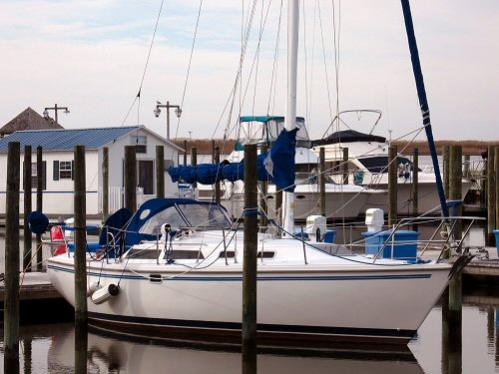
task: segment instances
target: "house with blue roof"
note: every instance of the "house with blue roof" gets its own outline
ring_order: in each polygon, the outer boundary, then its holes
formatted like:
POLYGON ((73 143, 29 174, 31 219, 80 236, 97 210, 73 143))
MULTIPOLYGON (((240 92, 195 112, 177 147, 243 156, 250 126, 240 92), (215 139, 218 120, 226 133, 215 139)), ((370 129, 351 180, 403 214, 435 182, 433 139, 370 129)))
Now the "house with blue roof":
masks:
MULTIPOLYGON (((137 199, 139 204, 148 199, 156 196, 156 145, 164 145, 165 165, 165 196, 173 197, 178 195, 178 186, 167 176, 166 168, 178 165, 179 157, 184 152, 182 148, 143 126, 121 126, 113 127, 78 129, 52 129, 17 131, 0 140, 0 216, 5 214, 5 204, 7 152, 9 142, 20 142, 21 150, 21 189, 23 185, 23 155, 25 146, 32 146, 32 188, 33 194, 32 201, 36 201, 37 172, 36 161, 36 149, 41 145, 43 152, 43 175, 39 176, 43 179, 43 212, 54 218, 72 216, 74 212, 73 194, 74 190, 73 171, 74 145, 84 145, 86 149, 86 158, 87 216, 100 218, 102 214, 102 199, 103 179, 102 168, 104 147, 108 147, 109 161, 109 209, 111 213, 124 205, 124 148, 127 144, 136 146, 138 192, 137 199)), ((20 208, 22 213, 23 204, 21 200, 20 208)))

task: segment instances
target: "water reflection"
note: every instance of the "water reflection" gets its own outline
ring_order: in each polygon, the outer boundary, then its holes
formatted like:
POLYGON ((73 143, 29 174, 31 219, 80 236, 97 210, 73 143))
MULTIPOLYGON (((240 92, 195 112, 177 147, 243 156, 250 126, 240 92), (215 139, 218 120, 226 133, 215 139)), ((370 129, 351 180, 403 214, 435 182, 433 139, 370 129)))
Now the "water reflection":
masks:
MULTIPOLYGON (((107 337, 100 333, 90 332, 88 336, 88 343, 87 364, 89 373, 156 373, 160 372, 177 373, 199 373, 208 374, 231 373, 241 373, 241 354, 237 352, 181 348, 150 343, 142 343, 116 339, 107 337)), ((288 374, 299 373, 385 373, 424 373, 410 351, 405 351, 394 359, 393 355, 387 354, 384 359, 362 359, 363 355, 352 356, 346 352, 341 352, 324 356, 304 356, 275 354, 258 354, 258 373, 271 373, 284 372, 288 374)), ((56 339, 52 341, 48 356, 49 364, 49 373, 71 372, 75 355, 74 351, 75 333, 70 327, 56 339)))

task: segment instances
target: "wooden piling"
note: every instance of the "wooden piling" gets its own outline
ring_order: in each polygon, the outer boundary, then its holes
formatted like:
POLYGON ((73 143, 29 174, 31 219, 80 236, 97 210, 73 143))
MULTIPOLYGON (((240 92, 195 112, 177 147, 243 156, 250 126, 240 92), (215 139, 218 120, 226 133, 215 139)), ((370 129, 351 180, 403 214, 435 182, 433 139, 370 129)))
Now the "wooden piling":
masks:
POLYGON ((28 217, 32 210, 32 149, 30 145, 26 145, 24 149, 24 159, 23 182, 24 197, 23 218, 23 233, 24 239, 23 262, 23 269, 28 272, 31 272, 32 243, 32 234, 29 228, 28 217))
MULTIPOLYGON (((196 147, 192 147, 191 150, 191 166, 196 167, 197 165, 197 149, 196 147)), ((197 183, 195 181, 192 185, 194 189, 197 187, 197 183)))
POLYGON ((109 151, 108 147, 103 147, 102 174, 103 172, 103 189, 102 194, 103 192, 102 209, 102 213, 103 217, 102 220, 104 223, 109 214, 109 151))
MULTIPOLYGON (((262 232, 265 232, 268 222, 267 218, 268 210, 267 202, 268 186, 268 181, 261 181, 260 183, 259 181, 260 189, 260 207, 263 213, 263 214, 260 215, 260 228, 262 232)), ((268 151, 268 147, 265 143, 261 148, 261 153, 267 153, 268 151)))
POLYGON ((136 194, 137 190, 137 177, 136 154, 136 147, 132 145, 128 146, 125 146, 125 164, 124 168, 125 176, 125 207, 129 209, 134 213, 137 209, 137 198, 136 194))
POLYGON ((470 171, 471 163, 470 156, 471 155, 468 154, 464 155, 463 172, 463 177, 466 178, 470 178, 470 171))
POLYGON ((157 198, 165 198, 165 177, 164 154, 164 146, 160 145, 156 145, 156 194, 157 198))
POLYGON ((74 174, 74 203, 75 247, 74 261, 75 273, 75 321, 85 324, 87 320, 87 282, 86 259, 86 186, 85 155, 85 147, 81 145, 74 146, 74 163, 75 167, 74 174))
POLYGON ((184 140, 184 148, 183 161, 183 165, 186 166, 187 166, 187 157, 188 151, 187 142, 188 141, 184 140))
POLYGON ((390 227, 396 223, 397 219, 397 189, 398 179, 397 148, 393 145, 389 145, 389 165, 388 172, 389 172, 388 181, 389 209, 388 214, 388 225, 390 227))
POLYGON ((445 195, 447 199, 449 195, 449 167, 450 157, 449 159, 450 153, 450 145, 444 145, 443 150, 443 172, 444 176, 443 179, 445 195))
POLYGON ((325 148, 320 146, 319 159, 319 191, 320 193, 319 197, 320 205, 320 214, 326 217, 326 188, 325 190, 326 183, 325 168, 326 170, 325 163, 325 148))
POLYGON ((499 229, 499 176, 499 147, 495 147, 494 155, 495 177, 495 229, 499 229))
POLYGON ((6 196, 6 220, 5 253, 5 270, 4 281, 5 285, 4 298, 4 358, 5 366, 9 366, 19 360, 19 272, 20 260, 19 256, 20 252, 19 243, 19 218, 20 160, 20 142, 10 142, 8 146, 6 196))
MULTIPOLYGON (((449 196, 448 194, 450 200, 462 200, 462 146, 454 145, 450 147, 449 160, 449 196)), ((454 237, 458 240, 460 240, 462 236, 462 220, 457 220, 454 231, 454 237)), ((456 216, 462 216, 462 203, 457 207, 452 209, 451 215, 456 216)))
POLYGON ((257 323, 257 245, 258 241, 257 190, 256 164, 257 156, 256 144, 248 144, 244 146, 244 183, 245 187, 244 192, 245 203, 244 226, 244 251, 243 274, 243 300, 242 329, 243 373, 250 374, 256 373, 256 345, 257 323))
POLYGON ((462 273, 458 272, 453 276, 449 282, 449 299, 448 322, 447 356, 449 373, 460 373, 462 350, 462 273))
MULTIPOLYGON (((412 213, 414 217, 417 217, 419 212, 418 203, 418 185, 419 157, 419 153, 418 148, 414 148, 413 152, 412 169, 412 213)), ((414 225, 412 229, 417 231, 418 227, 417 225, 414 225)))
MULTIPOLYGON (((215 202, 218 204, 220 204, 221 200, 221 187, 220 182, 215 182, 215 202)), ((220 149, 217 145, 214 149, 214 154, 213 158, 214 160, 214 164, 219 165, 220 163, 220 149)), ((219 169, 218 173, 222 172, 219 169)))
MULTIPOLYGON (((36 209, 39 213, 43 211, 43 183, 45 178, 43 164, 43 151, 41 146, 37 146, 37 200, 36 209)), ((43 253, 41 234, 36 234, 36 269, 39 273, 42 271, 43 253)))
POLYGON ((349 180, 349 161, 348 163, 349 157, 349 150, 346 146, 344 149, 343 147, 343 155, 342 166, 343 176, 342 181, 343 179, 343 184, 348 184, 349 180))
POLYGON ((493 246, 495 242, 493 231, 496 225, 495 220, 495 188, 496 190, 495 181, 494 149, 493 145, 488 147, 487 168, 487 224, 486 245, 493 246))

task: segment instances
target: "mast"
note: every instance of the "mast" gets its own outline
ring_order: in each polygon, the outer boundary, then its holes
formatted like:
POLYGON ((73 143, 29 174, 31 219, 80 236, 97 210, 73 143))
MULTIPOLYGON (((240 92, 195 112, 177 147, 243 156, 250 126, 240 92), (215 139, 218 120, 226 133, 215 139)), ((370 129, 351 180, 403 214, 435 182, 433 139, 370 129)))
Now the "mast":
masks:
MULTIPOLYGON (((286 109, 284 128, 288 131, 292 131, 296 126, 296 109, 297 87, 297 69, 298 47, 299 21, 299 0, 288 0, 288 11, 287 20, 288 24, 287 47, 287 86, 286 109)), ((283 226, 285 231, 294 235, 294 217, 295 197, 294 192, 283 191, 283 226)))
POLYGON ((401 0, 407 36, 411 57, 412 66, 417 88, 418 97, 423 117, 423 121, 431 155, 433 167, 435 173, 437 189, 443 216, 448 218, 449 214, 439 166, 437 155, 433 137, 429 110, 425 88, 415 35, 410 7, 409 0, 401 0))

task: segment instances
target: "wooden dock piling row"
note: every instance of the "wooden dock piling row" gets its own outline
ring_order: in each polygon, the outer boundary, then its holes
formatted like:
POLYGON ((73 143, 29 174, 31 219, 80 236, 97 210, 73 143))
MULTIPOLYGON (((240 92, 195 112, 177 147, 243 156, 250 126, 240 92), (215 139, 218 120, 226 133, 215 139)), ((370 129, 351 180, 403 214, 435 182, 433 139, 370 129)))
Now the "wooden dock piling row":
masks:
MULTIPOLYGON (((450 149, 449 156, 449 194, 448 196, 450 200, 462 200, 462 147, 457 145, 453 145, 450 149)), ((454 231, 456 239, 460 239, 462 235, 462 221, 458 220, 455 227, 454 231)), ((462 216, 462 204, 458 204, 460 205, 456 207, 451 211, 451 215, 456 216, 462 216)))
POLYGON ((103 191, 102 211, 103 217, 102 221, 105 222, 105 221, 109 215, 109 151, 108 147, 103 147, 103 159, 102 163, 103 191))
POLYGON ((487 226, 486 241, 486 245, 493 246, 495 243, 493 231, 496 227, 495 218, 495 193, 496 185, 495 187, 494 156, 494 149, 493 145, 488 147, 487 168, 487 187, 486 191, 487 197, 487 226))
POLYGON ((23 233, 24 239, 23 262, 23 269, 29 272, 31 271, 32 243, 32 234, 29 229, 28 218, 29 213, 32 212, 32 150, 30 144, 24 147, 24 160, 23 183, 24 196, 23 219, 23 233))
POLYGON ((325 187, 326 177, 325 172, 326 168, 325 163, 325 148, 321 146, 319 156, 319 175, 320 203, 320 214, 323 216, 327 217, 326 214, 326 192, 325 187))
POLYGON ((20 264, 19 229, 20 171, 20 142, 10 142, 8 146, 7 171, 6 202, 6 226, 5 249, 5 281, 4 318, 4 357, 5 367, 11 367, 12 362, 18 362, 19 348, 19 268, 20 264))
POLYGON ((164 146, 158 144, 156 147, 156 198, 165 198, 165 182, 164 151, 164 146))
POLYGON ((244 193, 245 204, 244 225, 244 252, 243 273, 242 338, 242 364, 244 374, 256 373, 256 343, 257 321, 257 254, 258 232, 258 217, 257 213, 258 205, 257 182, 256 170, 257 168, 257 149, 255 144, 248 144, 244 146, 244 182, 245 186, 244 193))
MULTIPOLYGON (((43 183, 45 176, 44 177, 43 158, 43 151, 41 146, 37 146, 37 199, 36 210, 39 212, 43 212, 43 183)), ((36 270, 41 273, 42 269, 43 256, 41 235, 37 233, 36 238, 36 270)))
POLYGON ((389 147, 388 159, 389 165, 388 173, 389 171, 388 182, 389 207, 388 214, 388 226, 391 227, 396 224, 397 218, 397 186, 398 182, 397 157, 397 147, 391 144, 389 147))
POLYGON ((85 156, 85 146, 77 145, 74 149, 74 163, 75 167, 74 174, 74 199, 75 251, 74 256, 75 278, 75 319, 76 323, 81 323, 86 324, 87 318, 87 283, 86 260, 86 189, 85 156))
POLYGON ((125 207, 129 209, 133 214, 137 209, 137 199, 136 195, 137 185, 137 178, 136 155, 136 147, 132 145, 128 146, 125 146, 125 177, 124 175, 125 183, 125 207))
POLYGON ((450 146, 446 144, 443 148, 443 176, 444 174, 443 180, 445 196, 448 197, 449 195, 449 177, 450 157, 450 146))

